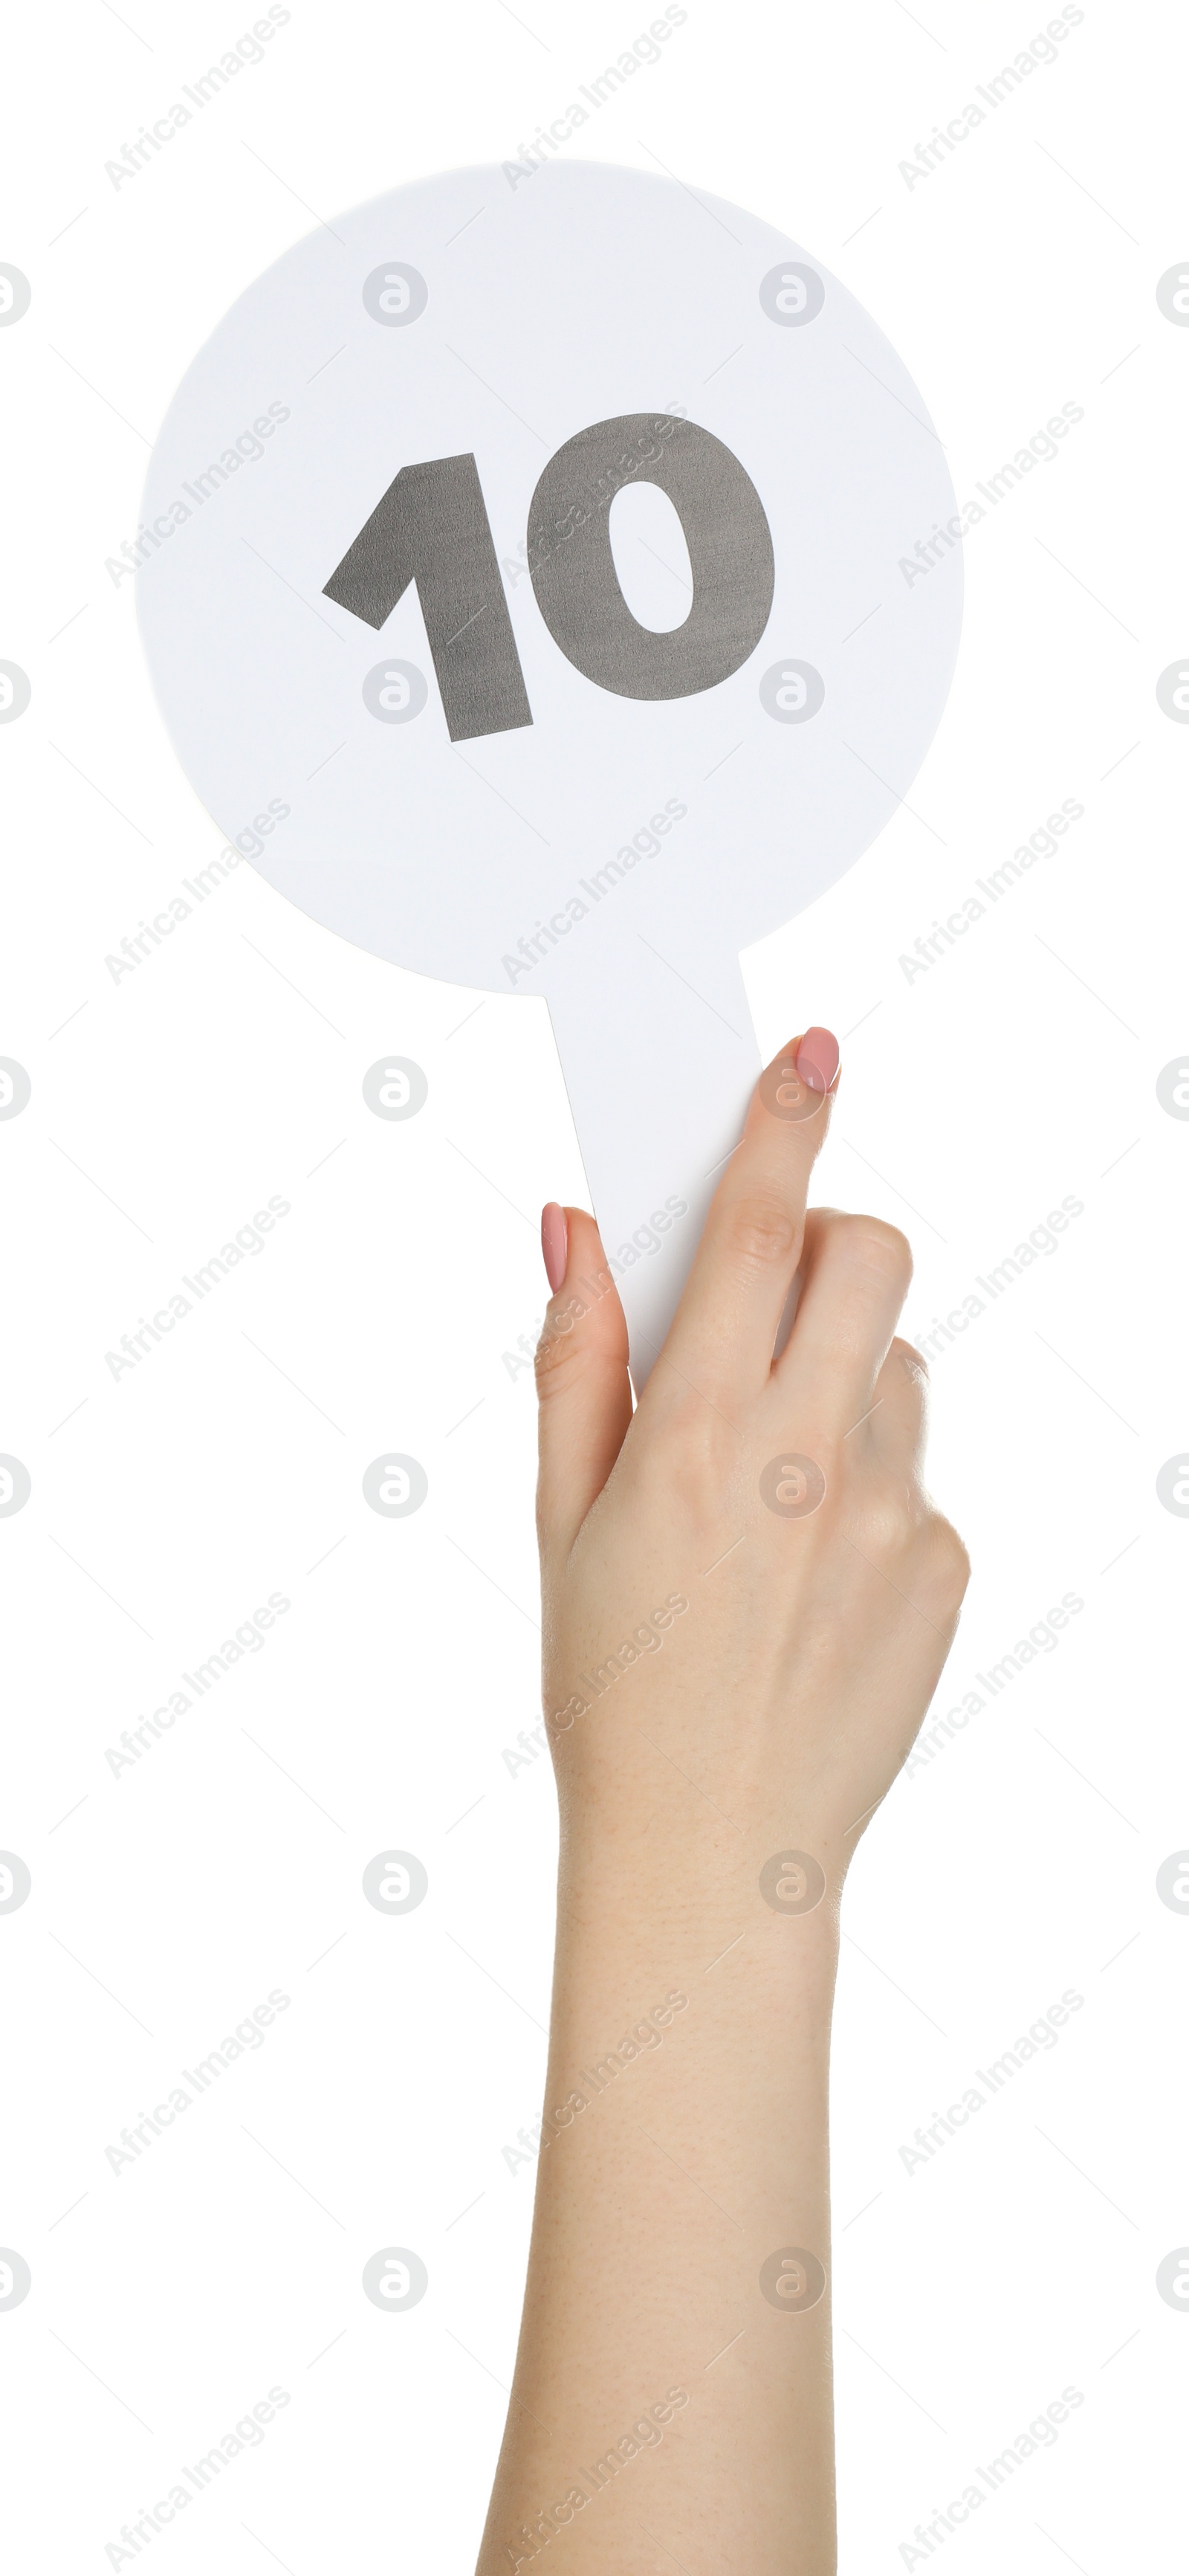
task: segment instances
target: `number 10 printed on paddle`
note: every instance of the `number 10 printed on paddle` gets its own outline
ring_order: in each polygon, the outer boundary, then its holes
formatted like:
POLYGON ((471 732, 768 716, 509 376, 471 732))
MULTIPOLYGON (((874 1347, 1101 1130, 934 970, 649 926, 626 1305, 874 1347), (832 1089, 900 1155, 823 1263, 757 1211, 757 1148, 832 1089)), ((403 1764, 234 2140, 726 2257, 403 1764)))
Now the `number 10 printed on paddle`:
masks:
MULTIPOLYGON (((571 663, 599 686, 629 698, 660 700, 692 695, 726 680, 754 651, 768 622, 775 584, 771 537, 759 495, 737 458, 703 427, 673 418, 636 415, 597 423, 569 440, 546 465, 532 498, 525 551, 537 603, 549 632, 571 663), (610 531, 610 501, 634 474, 666 494, 677 510, 692 572, 692 600, 680 626, 668 633, 651 630, 632 615, 619 584, 610 531)), ((415 582, 451 741, 527 726, 533 722, 474 455, 465 454, 402 467, 326 585, 324 594, 379 631, 411 582, 415 582)))

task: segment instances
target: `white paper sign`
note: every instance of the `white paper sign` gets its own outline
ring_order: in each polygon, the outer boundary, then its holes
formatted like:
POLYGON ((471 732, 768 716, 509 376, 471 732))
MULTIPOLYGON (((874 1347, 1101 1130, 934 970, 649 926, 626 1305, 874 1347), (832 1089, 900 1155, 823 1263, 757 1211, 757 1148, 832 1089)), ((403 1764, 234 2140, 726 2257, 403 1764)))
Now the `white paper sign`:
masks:
POLYGON ((496 167, 455 172, 395 192, 311 233, 244 294, 199 354, 171 404, 148 471, 138 614, 158 697, 180 759, 209 812, 270 882, 330 930, 407 968, 493 991, 547 995, 602 1239, 620 1265, 637 1385, 654 1361, 758 1065, 738 952, 803 908, 867 848, 908 788, 938 722, 954 666, 961 613, 960 551, 940 534, 956 508, 940 442, 910 377, 868 316, 817 260, 736 207, 627 168, 556 163, 519 177, 496 167))

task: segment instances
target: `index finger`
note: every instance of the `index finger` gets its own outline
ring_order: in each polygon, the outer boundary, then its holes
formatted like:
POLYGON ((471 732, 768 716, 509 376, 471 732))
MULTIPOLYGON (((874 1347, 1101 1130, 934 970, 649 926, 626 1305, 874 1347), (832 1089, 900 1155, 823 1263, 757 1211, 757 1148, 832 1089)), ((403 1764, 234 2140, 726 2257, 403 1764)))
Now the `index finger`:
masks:
POLYGON ((825 1136, 838 1077, 839 1045, 829 1030, 813 1028, 781 1050, 761 1075, 750 1102, 742 1136, 716 1190, 689 1277, 654 1374, 664 1386, 674 1370, 719 1402, 756 1393, 768 1379, 779 1322, 800 1256, 810 1174, 825 1136))

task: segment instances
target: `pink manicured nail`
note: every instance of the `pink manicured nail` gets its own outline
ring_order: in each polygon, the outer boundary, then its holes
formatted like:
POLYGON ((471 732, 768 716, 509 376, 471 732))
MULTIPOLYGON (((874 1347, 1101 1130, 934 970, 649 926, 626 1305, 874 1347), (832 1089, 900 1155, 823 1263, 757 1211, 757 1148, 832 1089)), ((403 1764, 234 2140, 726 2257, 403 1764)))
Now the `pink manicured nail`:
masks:
POLYGON ((809 1088, 820 1094, 828 1091, 838 1069, 839 1051, 837 1040, 829 1030, 819 1027, 809 1029, 801 1039, 796 1058, 797 1070, 809 1088))
POLYGON ((543 1208, 541 1222, 541 1237, 542 1251, 550 1292, 556 1293, 565 1278, 568 1258, 568 1226, 565 1211, 558 1203, 550 1202, 543 1208))

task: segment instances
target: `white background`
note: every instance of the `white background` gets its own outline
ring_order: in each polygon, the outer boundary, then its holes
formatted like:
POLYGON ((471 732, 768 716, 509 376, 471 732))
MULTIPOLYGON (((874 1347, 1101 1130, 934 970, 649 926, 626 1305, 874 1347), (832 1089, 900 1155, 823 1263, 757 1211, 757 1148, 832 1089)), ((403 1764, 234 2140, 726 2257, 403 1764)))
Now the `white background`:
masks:
MULTIPOLYGON (((0 1923, 6 2004, 1 2236, 32 2268, 30 2296, 0 2319, 12 2564, 83 2571, 274 2385, 289 2406, 146 2551, 163 2570, 469 2566, 479 2538, 514 2346, 533 2177, 502 2155, 540 2106, 555 1830, 547 1761, 504 1762, 537 1713, 531 1373, 508 1368, 543 1309, 537 1210, 585 1189, 544 1008, 414 979, 325 935, 243 868, 118 984, 104 962, 220 845, 167 748, 139 654, 131 590, 104 569, 133 531, 148 448, 183 366, 234 296, 313 219, 439 167, 511 157, 648 25, 645 11, 463 0, 446 15, 301 1, 259 62, 118 190, 103 166, 251 25, 249 10, 70 2, 8 34, 5 258, 30 278, 31 310, 1 337, 7 539, 1 655, 29 672, 32 704, 0 737, 7 814, 0 1049, 30 1070, 30 1106, 2 1125, 5 1309, 0 1447, 28 1465, 32 1498, 1 1525, 5 1753, 1 1843, 27 1861, 33 1893, 0 1923), (103 2151, 275 1987, 291 2000, 265 2039, 118 2176, 103 2151), (268 1240, 118 1383, 103 1357, 274 1193, 291 1206, 268 1240), (266 1640, 118 1777, 104 1753, 275 1590, 292 1604, 266 1640), (425 1462, 429 1501, 403 1522, 367 1510, 360 1476, 388 1442, 425 1462), (425 1067, 429 1103, 405 1125, 374 1118, 359 1086, 388 1049, 425 1067), (391 2243, 421 2252, 430 2292, 403 2317, 363 2298, 362 2264, 391 2243), (392 1845, 425 1861, 425 1904, 389 1920, 362 1899, 364 1863, 392 1845)), ((946 718, 906 809, 838 888, 745 963, 764 1053, 812 1019, 843 1034, 844 1082, 820 1194, 902 1222, 918 1257, 906 1326, 919 1338, 1067 1196, 1084 1212, 934 1363, 933 1483, 976 1567, 939 1712, 1070 1591, 1084 1604, 1062 1635, 887 1800, 851 1873, 838 2007, 833 2118, 841 2562, 848 2576, 902 2566, 911 2532, 1070 2385, 1084 2404, 936 2554, 956 2569, 1157 2566, 1174 2537, 1172 2445, 1189 2323, 1156 2294, 1156 2264, 1188 2239, 1178 2010, 1187 1920, 1157 1899, 1156 1868, 1189 1840, 1174 1613, 1189 1530, 1155 1498, 1159 1466, 1184 1448, 1181 1177, 1189 1130, 1157 1103, 1156 1076, 1185 1046, 1182 778, 1189 733, 1159 711, 1155 679, 1184 650, 1184 378, 1189 338, 1157 310, 1155 281, 1189 251, 1175 194, 1186 61, 1170 12, 1090 6, 1057 54, 911 189, 897 166, 1040 32, 1042 10, 874 0, 825 14, 704 3, 580 134, 583 153, 672 171, 786 228, 854 288, 914 374, 964 500, 1068 401, 1085 419, 969 537, 964 645, 946 718), (1058 2040, 911 2175, 897 2151, 1070 1987, 1085 2000, 1058 2040), (960 942, 910 982, 899 959, 1068 798, 1085 816, 960 942)))

